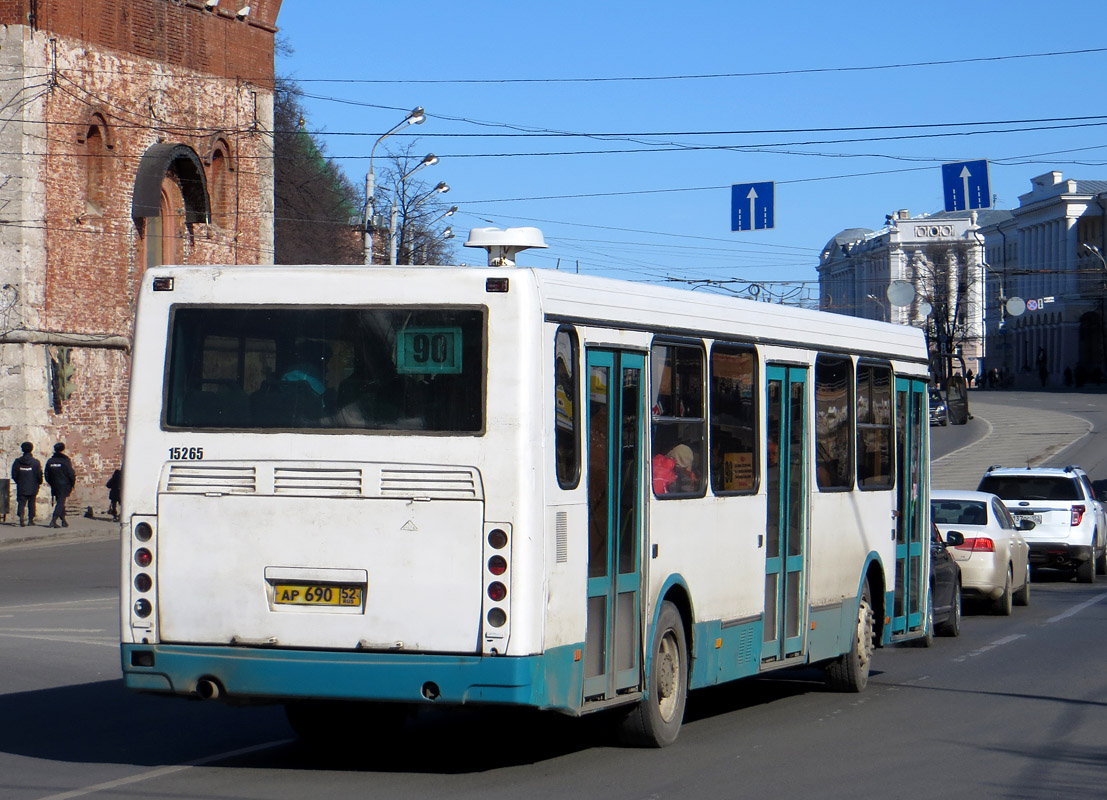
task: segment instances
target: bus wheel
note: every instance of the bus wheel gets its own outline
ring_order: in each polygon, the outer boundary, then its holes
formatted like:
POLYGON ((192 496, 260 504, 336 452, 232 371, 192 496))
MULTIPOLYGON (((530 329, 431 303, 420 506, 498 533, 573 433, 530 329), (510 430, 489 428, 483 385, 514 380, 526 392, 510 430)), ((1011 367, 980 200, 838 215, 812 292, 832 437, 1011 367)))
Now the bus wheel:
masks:
POLYGON ((867 684, 871 660, 874 650, 874 616, 867 579, 863 585, 859 603, 858 620, 849 652, 835 660, 827 667, 829 687, 836 691, 847 692, 861 692, 867 684))
POLYGON ((687 694, 688 676, 688 654, 682 619, 676 607, 671 602, 664 602, 661 607, 654 634, 645 695, 639 703, 622 721, 620 737, 623 742, 636 746, 665 747, 676 740, 683 718, 687 694))

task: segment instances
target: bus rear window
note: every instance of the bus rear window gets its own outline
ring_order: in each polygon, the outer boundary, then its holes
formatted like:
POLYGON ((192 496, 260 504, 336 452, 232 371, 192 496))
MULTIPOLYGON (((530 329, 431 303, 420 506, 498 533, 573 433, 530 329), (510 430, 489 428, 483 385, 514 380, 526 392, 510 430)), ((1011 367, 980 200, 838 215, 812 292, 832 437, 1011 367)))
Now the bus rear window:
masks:
POLYGON ((177 307, 172 316, 164 417, 167 428, 279 429, 350 429, 423 432, 474 433, 483 430, 484 316, 482 309, 428 308, 177 307))

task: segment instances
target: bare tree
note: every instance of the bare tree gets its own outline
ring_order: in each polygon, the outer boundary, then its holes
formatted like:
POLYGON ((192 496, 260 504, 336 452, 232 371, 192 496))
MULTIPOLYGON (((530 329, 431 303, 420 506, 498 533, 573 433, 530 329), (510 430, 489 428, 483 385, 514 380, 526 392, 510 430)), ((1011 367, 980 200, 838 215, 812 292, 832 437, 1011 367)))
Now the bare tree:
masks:
POLYGON ((358 225, 361 207, 358 194, 351 182, 325 153, 325 145, 306 129, 306 113, 298 98, 299 90, 295 83, 286 79, 278 79, 275 86, 274 101, 274 131, 275 185, 274 194, 276 263, 320 264, 327 263, 350 264, 363 262, 362 239, 358 225))
POLYGON ((925 326, 928 345, 932 354, 932 371, 944 386, 949 380, 952 362, 973 334, 969 318, 973 287, 971 258, 973 247, 968 241, 927 245, 912 261, 910 278, 917 291, 913 314, 918 312, 917 304, 924 301, 932 307, 925 326))
POLYGON ((449 216, 451 209, 443 199, 448 188, 444 182, 433 184, 423 180, 412 175, 422 159, 414 155, 414 141, 401 151, 388 154, 388 166, 385 171, 376 200, 378 213, 388 227, 388 235, 393 236, 397 264, 451 264, 454 258, 449 216), (391 224, 393 208, 395 212, 394 233, 391 224))

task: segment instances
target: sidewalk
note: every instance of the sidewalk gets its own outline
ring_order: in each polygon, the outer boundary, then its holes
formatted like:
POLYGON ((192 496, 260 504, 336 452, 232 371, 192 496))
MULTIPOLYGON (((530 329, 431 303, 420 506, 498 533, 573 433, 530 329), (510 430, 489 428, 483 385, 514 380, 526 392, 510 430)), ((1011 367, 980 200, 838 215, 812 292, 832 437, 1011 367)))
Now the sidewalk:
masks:
POLYGON ((12 511, 0 525, 0 548, 11 547, 31 547, 85 541, 118 539, 120 532, 120 523, 112 521, 110 517, 102 512, 94 512, 94 518, 87 518, 81 513, 68 513, 67 518, 70 527, 57 529, 49 527, 52 507, 47 499, 44 503, 40 495, 35 524, 20 528, 13 497, 12 511))

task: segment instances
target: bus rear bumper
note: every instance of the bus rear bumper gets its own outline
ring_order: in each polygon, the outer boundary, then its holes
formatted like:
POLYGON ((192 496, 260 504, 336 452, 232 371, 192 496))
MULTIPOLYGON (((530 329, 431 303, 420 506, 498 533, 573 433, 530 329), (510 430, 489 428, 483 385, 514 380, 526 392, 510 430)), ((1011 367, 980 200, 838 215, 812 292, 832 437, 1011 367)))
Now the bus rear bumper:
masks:
POLYGON ((472 704, 500 704, 579 713, 582 694, 582 669, 576 655, 582 646, 558 647, 541 655, 520 657, 500 656, 491 657, 363 652, 306 651, 221 646, 145 645, 123 643, 120 649, 125 686, 134 690, 197 697, 214 697, 234 702, 279 701, 302 699, 334 699, 455 705, 472 704))

